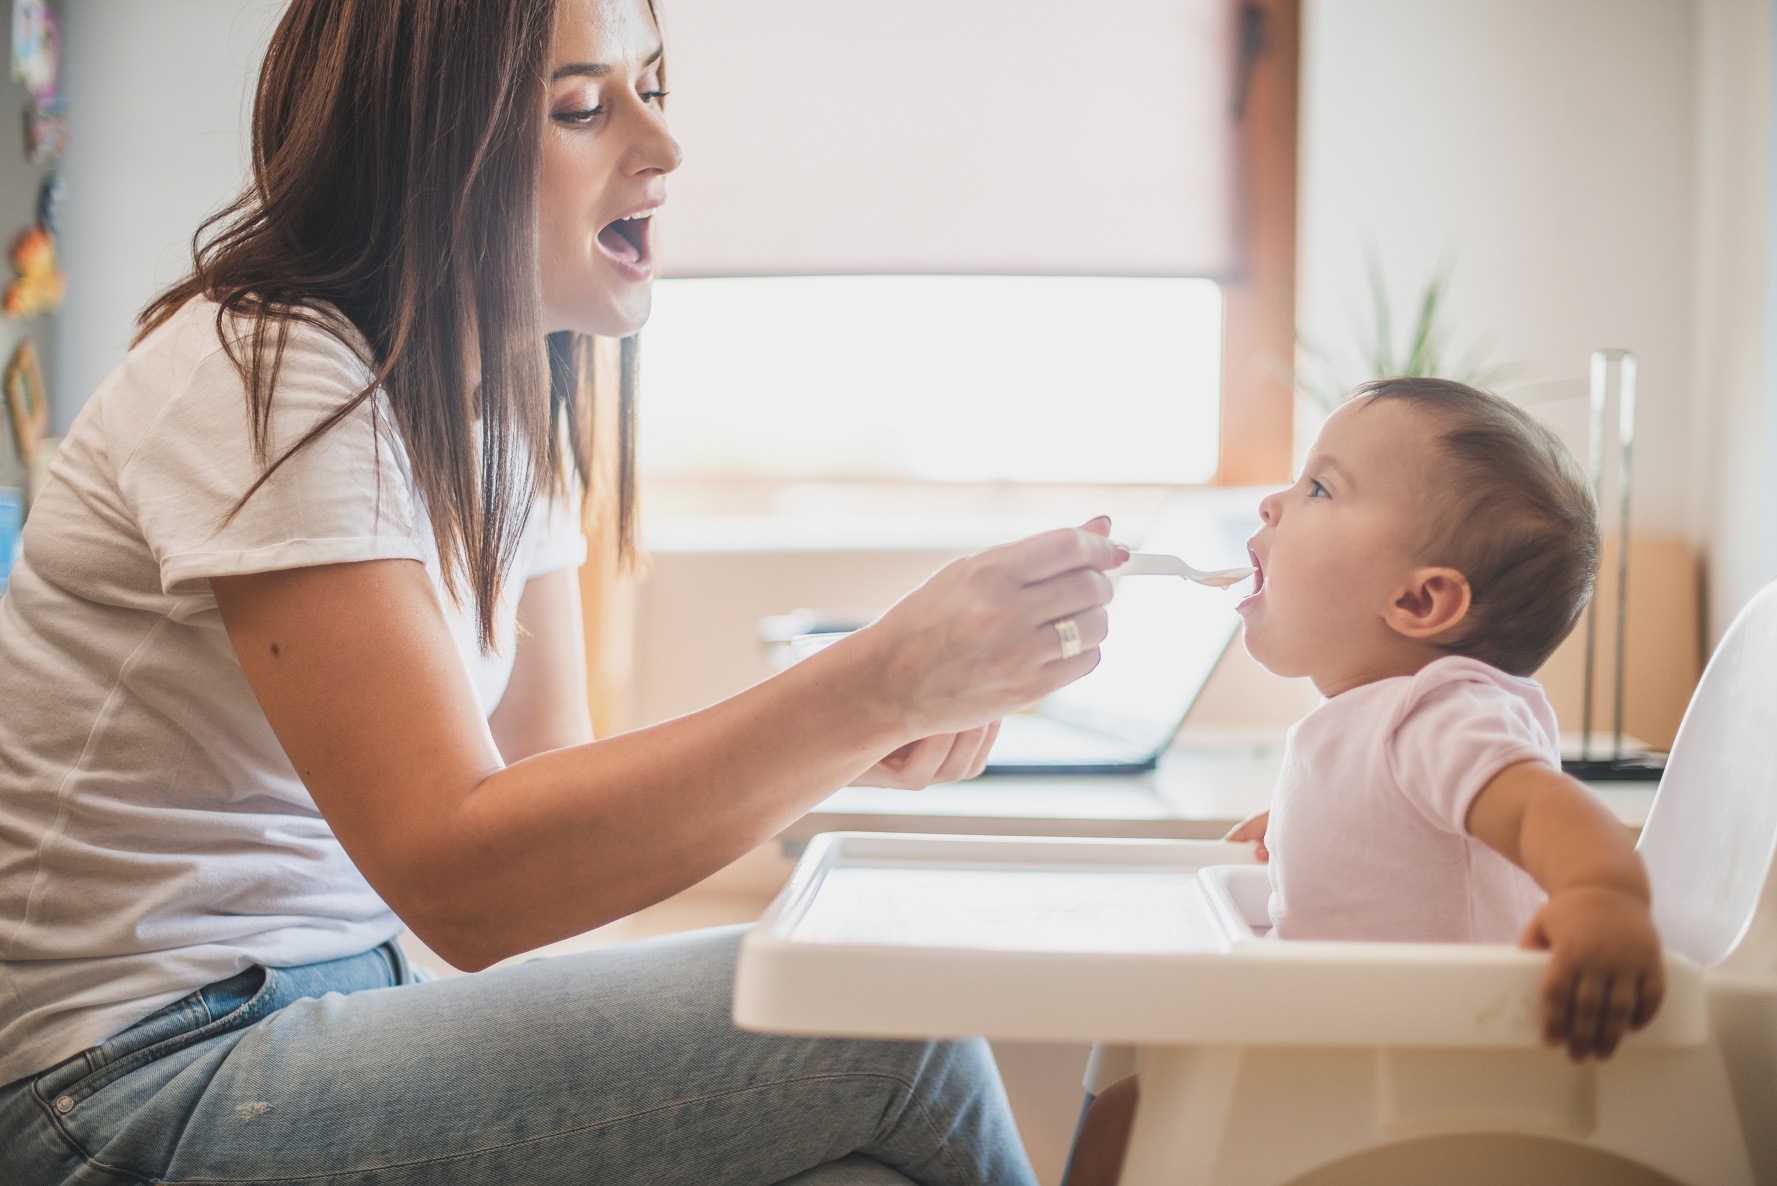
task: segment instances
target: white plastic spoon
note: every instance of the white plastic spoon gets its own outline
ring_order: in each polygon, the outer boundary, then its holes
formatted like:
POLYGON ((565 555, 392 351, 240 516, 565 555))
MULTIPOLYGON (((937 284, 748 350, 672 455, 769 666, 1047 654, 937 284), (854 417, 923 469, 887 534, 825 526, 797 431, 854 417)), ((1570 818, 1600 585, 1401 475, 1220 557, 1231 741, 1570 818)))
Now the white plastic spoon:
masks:
POLYGON ((1111 572, 1117 576, 1163 575, 1174 576, 1217 588, 1227 588, 1249 577, 1256 571, 1253 567, 1245 566, 1208 571, 1198 569, 1176 556, 1156 553, 1132 553, 1127 563, 1111 572))

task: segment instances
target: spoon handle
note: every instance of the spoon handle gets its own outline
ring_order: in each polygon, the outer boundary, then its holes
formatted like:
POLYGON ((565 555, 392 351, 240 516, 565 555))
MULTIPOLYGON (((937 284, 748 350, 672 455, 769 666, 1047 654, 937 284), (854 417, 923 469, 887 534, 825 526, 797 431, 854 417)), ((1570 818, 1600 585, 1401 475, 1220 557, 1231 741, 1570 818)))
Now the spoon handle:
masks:
POLYGON ((1165 554, 1136 552, 1131 554, 1127 563, 1112 571, 1119 576, 1156 575, 1168 575, 1189 578, 1197 571, 1177 557, 1165 554))
POLYGON ((1174 576, 1218 588, 1226 588, 1248 578, 1254 570, 1247 566, 1209 571, 1199 570, 1176 556, 1154 553, 1132 553, 1128 562, 1114 571, 1117 576, 1163 575, 1174 576))

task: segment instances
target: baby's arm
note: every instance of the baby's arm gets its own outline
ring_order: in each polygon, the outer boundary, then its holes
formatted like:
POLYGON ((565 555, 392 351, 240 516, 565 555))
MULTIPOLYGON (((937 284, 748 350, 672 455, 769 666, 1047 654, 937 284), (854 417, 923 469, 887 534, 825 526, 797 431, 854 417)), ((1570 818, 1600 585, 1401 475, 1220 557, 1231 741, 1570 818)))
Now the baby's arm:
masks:
POLYGON ((1229 842, 1255 842, 1255 857, 1262 862, 1268 862, 1270 854, 1265 842, 1268 829, 1269 810, 1250 816, 1237 825, 1224 836, 1223 840, 1229 842))
POLYGON ((1608 1059, 1627 1030, 1641 1028, 1653 1018, 1665 991, 1660 941, 1651 919, 1649 882, 1625 828, 1576 781, 1542 762, 1522 762, 1499 772, 1474 799, 1466 819, 1470 833, 1526 870, 1549 895, 1520 940, 1523 947, 1551 951, 1544 983, 1545 1041, 1565 1045, 1576 1062, 1591 1054, 1608 1059))

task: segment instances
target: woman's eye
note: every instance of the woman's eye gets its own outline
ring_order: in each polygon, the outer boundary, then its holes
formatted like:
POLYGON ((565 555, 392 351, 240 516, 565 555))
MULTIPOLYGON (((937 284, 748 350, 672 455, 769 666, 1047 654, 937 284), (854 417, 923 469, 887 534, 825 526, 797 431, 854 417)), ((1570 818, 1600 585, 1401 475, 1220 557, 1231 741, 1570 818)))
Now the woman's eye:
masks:
POLYGON ((668 92, 658 89, 654 89, 640 92, 640 96, 645 103, 657 104, 667 96, 668 92))
POLYGON ((560 122, 570 124, 588 124, 603 111, 603 107, 593 107, 588 109, 560 111, 554 113, 553 118, 560 122))

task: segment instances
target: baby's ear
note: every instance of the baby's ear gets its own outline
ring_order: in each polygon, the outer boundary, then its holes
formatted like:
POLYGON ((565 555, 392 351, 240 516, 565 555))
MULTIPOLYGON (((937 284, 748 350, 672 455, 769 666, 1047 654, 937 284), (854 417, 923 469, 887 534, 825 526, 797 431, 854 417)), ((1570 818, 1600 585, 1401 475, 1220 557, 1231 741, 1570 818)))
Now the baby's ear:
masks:
POLYGON ((1430 641, 1455 629, 1466 621, 1471 607, 1472 593, 1466 577, 1458 570, 1446 567, 1422 567, 1412 571, 1383 614, 1387 624, 1400 635, 1418 641, 1430 641))

